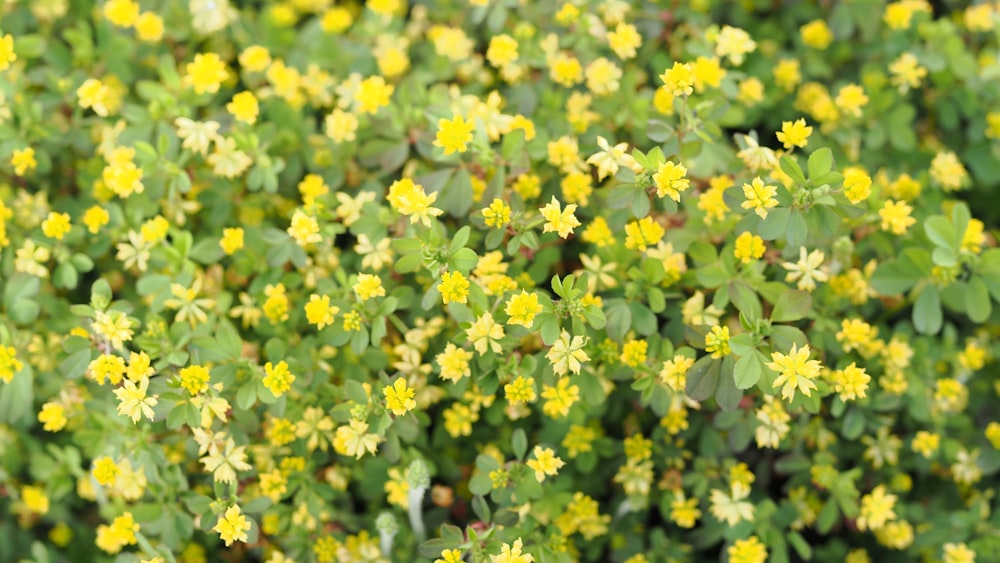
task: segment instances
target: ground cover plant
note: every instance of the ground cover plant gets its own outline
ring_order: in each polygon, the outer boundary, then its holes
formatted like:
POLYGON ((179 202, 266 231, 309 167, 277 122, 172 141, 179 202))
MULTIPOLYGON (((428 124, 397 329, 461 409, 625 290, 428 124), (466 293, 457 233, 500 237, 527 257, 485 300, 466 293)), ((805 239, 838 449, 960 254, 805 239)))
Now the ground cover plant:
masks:
POLYGON ((0 22, 0 561, 300 561, 570 562, 999 561, 998 472, 1000 468, 1000 379, 996 375, 1000 257, 995 238, 1000 180, 1000 2, 529 1, 487 0, 418 1, 40 0, 2 3, 0 22))

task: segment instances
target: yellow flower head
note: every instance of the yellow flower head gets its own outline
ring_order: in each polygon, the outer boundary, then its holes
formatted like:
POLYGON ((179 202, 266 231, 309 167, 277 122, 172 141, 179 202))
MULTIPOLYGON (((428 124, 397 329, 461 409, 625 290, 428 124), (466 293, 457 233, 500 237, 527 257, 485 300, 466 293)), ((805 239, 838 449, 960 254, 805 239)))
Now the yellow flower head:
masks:
POLYGON ((467 151, 467 143, 471 142, 473 138, 474 123, 471 121, 465 121, 461 115, 455 115, 452 120, 442 119, 438 120, 438 130, 436 134, 436 138, 433 144, 444 149, 443 154, 447 156, 456 152, 463 153, 467 151))

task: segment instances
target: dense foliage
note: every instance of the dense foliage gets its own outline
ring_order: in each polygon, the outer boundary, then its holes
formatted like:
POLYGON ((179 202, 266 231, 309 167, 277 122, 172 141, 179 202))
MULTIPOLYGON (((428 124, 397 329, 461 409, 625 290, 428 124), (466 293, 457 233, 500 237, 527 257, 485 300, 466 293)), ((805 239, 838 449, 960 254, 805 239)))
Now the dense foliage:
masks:
POLYGON ((0 561, 413 561, 513 563, 587 561, 942 561, 999 561, 1000 379, 992 372, 1000 297, 1000 249, 995 248, 1000 162, 1000 3, 855 0, 813 2, 418 0, 236 2, 228 0, 37 0, 2 3, 0 20, 0 561))

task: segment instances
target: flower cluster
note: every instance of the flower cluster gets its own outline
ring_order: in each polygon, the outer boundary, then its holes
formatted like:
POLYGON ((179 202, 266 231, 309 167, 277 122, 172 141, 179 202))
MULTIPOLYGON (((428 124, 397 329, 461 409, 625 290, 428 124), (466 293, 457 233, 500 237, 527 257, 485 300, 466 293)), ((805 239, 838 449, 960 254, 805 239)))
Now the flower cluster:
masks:
POLYGON ((156 561, 413 561, 509 563, 591 561, 942 560, 949 563, 1000 560, 995 496, 1000 472, 1000 381, 993 372, 1000 286, 999 211, 990 205, 1000 184, 1000 3, 791 3, 692 1, 667 5, 623 0, 406 2, 109 0, 97 2, 5 2, 0 27, 0 492, 0 510, 11 515, 0 559, 156 561))

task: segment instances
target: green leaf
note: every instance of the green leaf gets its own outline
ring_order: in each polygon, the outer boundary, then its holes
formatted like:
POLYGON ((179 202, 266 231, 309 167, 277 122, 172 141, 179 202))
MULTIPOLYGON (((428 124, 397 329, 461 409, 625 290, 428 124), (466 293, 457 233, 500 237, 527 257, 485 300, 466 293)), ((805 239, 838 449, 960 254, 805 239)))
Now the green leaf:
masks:
POLYGON ((810 179, 815 180, 831 171, 833 167, 833 154, 831 149, 824 147, 814 152, 809 156, 807 166, 810 179))
POLYGON ((347 398, 353 402, 358 404, 365 405, 368 403, 368 396, 362 383, 352 379, 345 380, 344 386, 347 398))
POLYGON ((719 381, 721 362, 716 359, 713 359, 710 355, 706 355, 694 363, 688 370, 686 384, 686 392, 688 396, 697 401, 703 401, 709 398, 716 392, 719 381))
POLYGON ((786 322, 799 320, 806 317, 811 310, 812 304, 812 298, 810 294, 801 290, 789 289, 783 292, 775 304, 770 317, 772 322, 786 322))
POLYGON ((919 333, 931 335, 937 334, 940 330, 943 322, 943 315, 941 307, 939 291, 936 286, 927 285, 918 297, 914 305, 912 316, 914 325, 919 333))
POLYGON ((965 202, 959 201, 953 205, 951 213, 951 221, 953 229, 956 234, 957 243, 960 246, 971 219, 969 208, 965 202))
POLYGON ((757 384, 763 372, 764 366, 763 355, 754 349, 751 353, 743 356, 736 362, 734 369, 734 379, 736 387, 743 390, 748 389, 757 384))
POLYGON ((758 234, 763 239, 769 241, 774 240, 786 233, 791 213, 789 208, 778 207, 769 211, 766 218, 761 222, 758 234))
POLYGON ((441 538, 434 538, 421 543, 418 548, 419 553, 424 557, 431 559, 440 558, 442 550, 451 549, 455 547, 454 543, 441 538))
POLYGON ((470 248, 461 248, 451 255, 448 261, 449 265, 455 270, 459 270, 463 273, 468 273, 471 269, 475 267, 479 259, 474 250, 470 248))
POLYGON ((733 370, 734 361, 732 356, 727 356, 722 360, 718 381, 718 385, 715 394, 716 402, 723 411, 733 411, 738 407, 741 401, 743 393, 736 385, 733 370))
POLYGON ((807 561, 811 559, 812 555, 812 549, 808 542, 798 533, 798 532, 792 531, 786 535, 788 541, 796 552, 802 559, 807 561))
POLYGON ((762 306, 759 298, 756 293, 747 283, 740 280, 735 280, 729 283, 730 298, 737 309, 743 313, 752 322, 762 317, 762 306))
POLYGON ((508 508, 497 510, 493 517, 493 522, 499 526, 511 527, 516 525, 519 521, 519 513, 508 508))
POLYGON ((476 495, 488 495, 492 489, 492 482, 487 473, 478 473, 469 480, 469 491, 476 495))
POLYGON ((488 504, 483 496, 477 493, 472 499, 471 504, 474 514, 484 523, 489 523, 491 519, 491 511, 488 504))
POLYGON ((788 247, 796 248, 805 245, 808 233, 808 224, 806 220, 805 215, 802 211, 797 209, 791 211, 786 229, 786 239, 788 247))
POLYGON ((69 355, 60 365, 60 371, 65 379, 77 379, 83 375, 88 367, 92 357, 91 349, 89 347, 81 349, 69 355))
POLYGON ((520 461, 524 459, 527 451, 527 440, 525 431, 520 428, 516 428, 512 434, 512 447, 515 457, 520 461))
POLYGON ((34 396, 33 379, 33 369, 25 362, 21 370, 15 373, 9 383, 0 383, 0 420, 9 423, 14 423, 25 417, 30 417, 34 414, 33 405, 34 396))
POLYGON ((798 184, 803 184, 807 182, 801 168, 793 156, 785 155, 780 159, 779 163, 782 170, 798 184))
POLYGON ((257 400, 257 385, 255 381, 249 381, 240 387, 236 396, 236 403, 239 408, 246 411, 252 409, 257 400))
POLYGON ((855 440, 861 436, 864 430, 865 424, 865 418, 862 410, 851 407, 847 412, 843 419, 842 428, 843 437, 849 440, 855 440))
POLYGON ((966 312, 972 322, 983 323, 990 317, 992 306, 988 288, 983 279, 977 276, 973 276, 969 280, 965 294, 965 304, 966 312))
POLYGON ((112 297, 112 292, 109 284, 105 279, 101 278, 94 282, 91 289, 91 305, 98 309, 102 310, 109 305, 112 297))
POLYGON ((960 239, 957 239, 956 234, 951 223, 944 217, 940 215, 936 215, 927 218, 924 223, 924 230, 928 237, 935 245, 948 249, 957 249, 960 245, 960 239))

